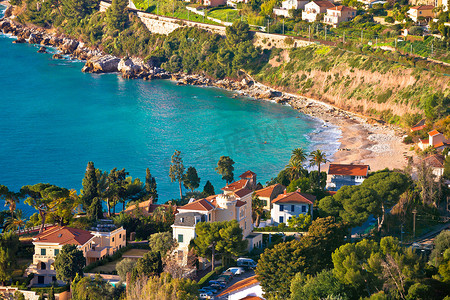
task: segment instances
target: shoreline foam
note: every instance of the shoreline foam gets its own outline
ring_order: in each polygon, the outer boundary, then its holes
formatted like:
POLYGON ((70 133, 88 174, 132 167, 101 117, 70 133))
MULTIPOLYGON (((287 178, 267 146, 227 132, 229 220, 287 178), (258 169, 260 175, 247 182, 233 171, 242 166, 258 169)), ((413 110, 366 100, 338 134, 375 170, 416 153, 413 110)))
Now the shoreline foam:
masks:
MULTIPOLYGON (((164 79, 170 77, 180 85, 196 85, 213 87, 227 90, 244 97, 248 97, 257 100, 269 101, 291 106, 294 109, 326 126, 332 126, 329 131, 340 129, 340 136, 332 133, 326 137, 315 141, 314 135, 323 133, 320 126, 308 137, 315 145, 326 144, 326 140, 332 137, 341 145, 331 148, 336 149, 328 151, 330 160, 336 163, 359 163, 370 164, 372 170, 378 170, 386 167, 393 168, 403 168, 406 164, 405 156, 413 154, 408 151, 408 146, 404 145, 401 140, 404 131, 398 127, 379 124, 369 124, 367 117, 343 110, 321 101, 294 94, 281 92, 256 81, 249 75, 250 80, 245 79, 240 82, 226 79, 222 80, 215 80, 199 75, 189 75, 181 73, 172 74, 164 71, 160 73, 152 73, 146 77, 137 77, 146 80, 155 78, 154 74, 163 74, 156 78, 164 79)), ((98 50, 84 48, 80 51, 91 51, 98 54, 98 50)), ((122 72, 122 76, 129 78, 136 78, 122 72)), ((74 55, 73 51, 69 54, 73 58, 83 61, 74 55)), ((75 41, 70 39, 58 37, 63 41, 75 41)), ((34 29, 44 35, 45 30, 34 29)), ((23 26, 22 30, 33 30, 23 26)), ((54 33, 46 35, 55 37, 54 33)))

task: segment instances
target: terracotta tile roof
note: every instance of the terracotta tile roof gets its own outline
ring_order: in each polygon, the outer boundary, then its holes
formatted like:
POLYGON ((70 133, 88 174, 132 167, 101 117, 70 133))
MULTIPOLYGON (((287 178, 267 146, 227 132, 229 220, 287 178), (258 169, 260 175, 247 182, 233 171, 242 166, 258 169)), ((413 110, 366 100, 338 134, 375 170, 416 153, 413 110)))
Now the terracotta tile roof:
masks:
POLYGON ((371 168, 367 165, 356 165, 336 164, 330 164, 328 172, 328 175, 336 175, 357 176, 367 176, 370 169, 371 168))
POLYGON ((239 200, 237 200, 236 203, 236 207, 240 207, 246 205, 246 202, 239 200))
POLYGON ((62 245, 68 244, 79 245, 83 245, 95 236, 89 232, 85 230, 67 227, 56 226, 44 231, 33 238, 33 242, 40 243, 52 243, 62 245))
POLYGON ((446 143, 442 142, 439 143, 434 145, 434 148, 438 148, 446 145, 446 143))
POLYGON ((311 1, 313 2, 319 6, 320 7, 330 8, 335 6, 334 4, 328 1, 316 0, 318 1, 311 1))
POLYGON ((246 296, 246 297, 239 299, 242 300, 263 300, 263 298, 256 296, 246 296))
POLYGON ((223 188, 222 189, 222 190, 227 191, 235 191, 241 189, 247 185, 248 181, 247 179, 243 179, 239 180, 229 184, 223 188))
POLYGON ((423 144, 429 144, 429 139, 422 139, 424 140, 420 139, 418 140, 423 144))
POLYGON ((311 204, 315 201, 316 197, 312 195, 296 191, 294 192, 283 194, 281 194, 276 198, 272 200, 272 203, 298 203, 311 204))
POLYGON ((428 133, 430 137, 431 136, 434 136, 439 134, 441 133, 436 130, 434 130, 428 133))
POLYGON ((255 191, 256 195, 258 195, 260 197, 270 198, 272 194, 274 189, 278 186, 281 186, 283 190, 285 187, 280 184, 275 184, 270 186, 269 186, 265 188, 255 191))
POLYGON ((350 7, 339 5, 341 6, 337 6, 330 8, 329 9, 329 10, 344 11, 354 11, 356 10, 350 7))
MULTIPOLYGON (((148 207, 152 204, 153 200, 151 199, 149 199, 149 200, 138 203, 138 205, 139 209, 143 209, 147 210, 148 207)), ((132 205, 130 205, 130 206, 126 208, 125 212, 131 212, 136 209, 136 204, 132 205)))
POLYGON ((228 288, 226 289, 218 295, 216 296, 220 297, 240 290, 254 285, 259 284, 259 282, 256 277, 256 276, 256 275, 237 282, 228 288))
POLYGON ((336 191, 327 191, 328 194, 332 196, 336 194, 338 192, 336 191))
POLYGON ((435 168, 444 168, 445 157, 443 155, 439 154, 435 154, 424 159, 422 160, 426 163, 435 168))
POLYGON ((426 126, 426 121, 427 120, 423 119, 421 120, 415 125, 411 128, 411 131, 419 131, 425 128, 426 126))
POLYGON ((247 178, 252 177, 257 174, 249 170, 245 172, 238 177, 243 178, 247 178))
POLYGON ((199 199, 201 200, 197 200, 191 203, 189 203, 183 206, 178 208, 180 210, 185 210, 204 211, 210 211, 214 209, 215 207, 208 200, 204 199, 199 199))
POLYGON ((234 192, 234 194, 240 198, 241 198, 247 195, 252 193, 252 190, 249 189, 245 187, 239 190, 234 192))
POLYGON ((421 10, 431 10, 435 7, 432 5, 418 5, 420 6, 415 6, 410 8, 410 9, 421 10))

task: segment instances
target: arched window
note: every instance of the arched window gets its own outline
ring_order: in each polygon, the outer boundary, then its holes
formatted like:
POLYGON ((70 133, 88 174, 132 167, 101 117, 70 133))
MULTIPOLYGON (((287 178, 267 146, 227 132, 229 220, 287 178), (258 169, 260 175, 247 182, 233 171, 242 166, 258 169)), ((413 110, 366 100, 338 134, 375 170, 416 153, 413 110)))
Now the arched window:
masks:
POLYGON ((46 270, 46 264, 43 262, 41 262, 40 265, 40 269, 42 270, 46 270))

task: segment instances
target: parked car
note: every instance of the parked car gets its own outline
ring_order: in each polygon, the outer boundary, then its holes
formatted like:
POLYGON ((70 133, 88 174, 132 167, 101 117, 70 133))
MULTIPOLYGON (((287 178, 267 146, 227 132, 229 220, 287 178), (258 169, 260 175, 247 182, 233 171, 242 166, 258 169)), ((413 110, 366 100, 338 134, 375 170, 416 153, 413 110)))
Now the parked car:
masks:
POLYGON ((219 291, 225 287, 227 285, 223 283, 219 283, 217 284, 211 284, 210 287, 218 290, 219 291))
POLYGON ((222 273, 222 275, 227 276, 233 277, 234 275, 234 273, 229 271, 226 271, 222 273))
POLYGON ((247 258, 238 258, 237 261, 237 265, 240 267, 249 268, 251 269, 256 268, 257 265, 255 261, 251 259, 247 258))
POLYGON ((201 293, 212 292, 210 293, 214 294, 218 292, 218 290, 212 287, 209 286, 205 287, 204 287, 198 291, 201 293))
POLYGON ((201 294, 200 292, 199 298, 202 299, 211 299, 213 297, 213 293, 209 292, 202 292, 201 294))
POLYGON ((230 272, 234 274, 234 276, 237 276, 242 274, 245 273, 245 269, 241 267, 232 267, 228 269, 227 268, 226 272, 230 272))
POLYGON ((216 285, 220 285, 221 287, 222 288, 226 287, 226 284, 223 282, 215 280, 210 280, 209 283, 210 286, 216 285))

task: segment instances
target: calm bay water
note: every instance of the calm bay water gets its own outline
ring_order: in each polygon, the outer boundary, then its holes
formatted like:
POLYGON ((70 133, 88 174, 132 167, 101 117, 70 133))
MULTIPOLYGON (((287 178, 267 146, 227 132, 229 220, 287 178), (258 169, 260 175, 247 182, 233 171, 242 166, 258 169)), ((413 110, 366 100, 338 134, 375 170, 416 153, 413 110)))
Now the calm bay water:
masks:
POLYGON ((145 179, 145 170, 148 166, 157 180, 160 202, 178 197, 178 184, 170 182, 168 175, 171 156, 176 149, 182 152, 185 166, 195 166, 201 178, 201 190, 207 179, 211 181, 218 192, 224 183, 214 169, 221 155, 230 155, 235 162, 235 177, 249 169, 257 173, 258 179, 263 184, 281 170, 289 159, 291 150, 297 147, 303 147, 309 150, 319 147, 331 154, 337 150, 339 130, 322 127, 322 122, 307 117, 288 107, 268 102, 231 98, 232 94, 218 89, 187 86, 177 86, 171 81, 157 81, 125 80, 116 74, 93 75, 81 73, 82 62, 66 60, 53 60, 50 54, 37 54, 38 46, 25 44, 12 44, 12 38, 0 34, 0 170, 0 183, 18 191, 23 185, 45 182, 68 188, 80 189, 87 162, 94 161, 96 167, 105 170, 124 168, 134 177, 145 179))

